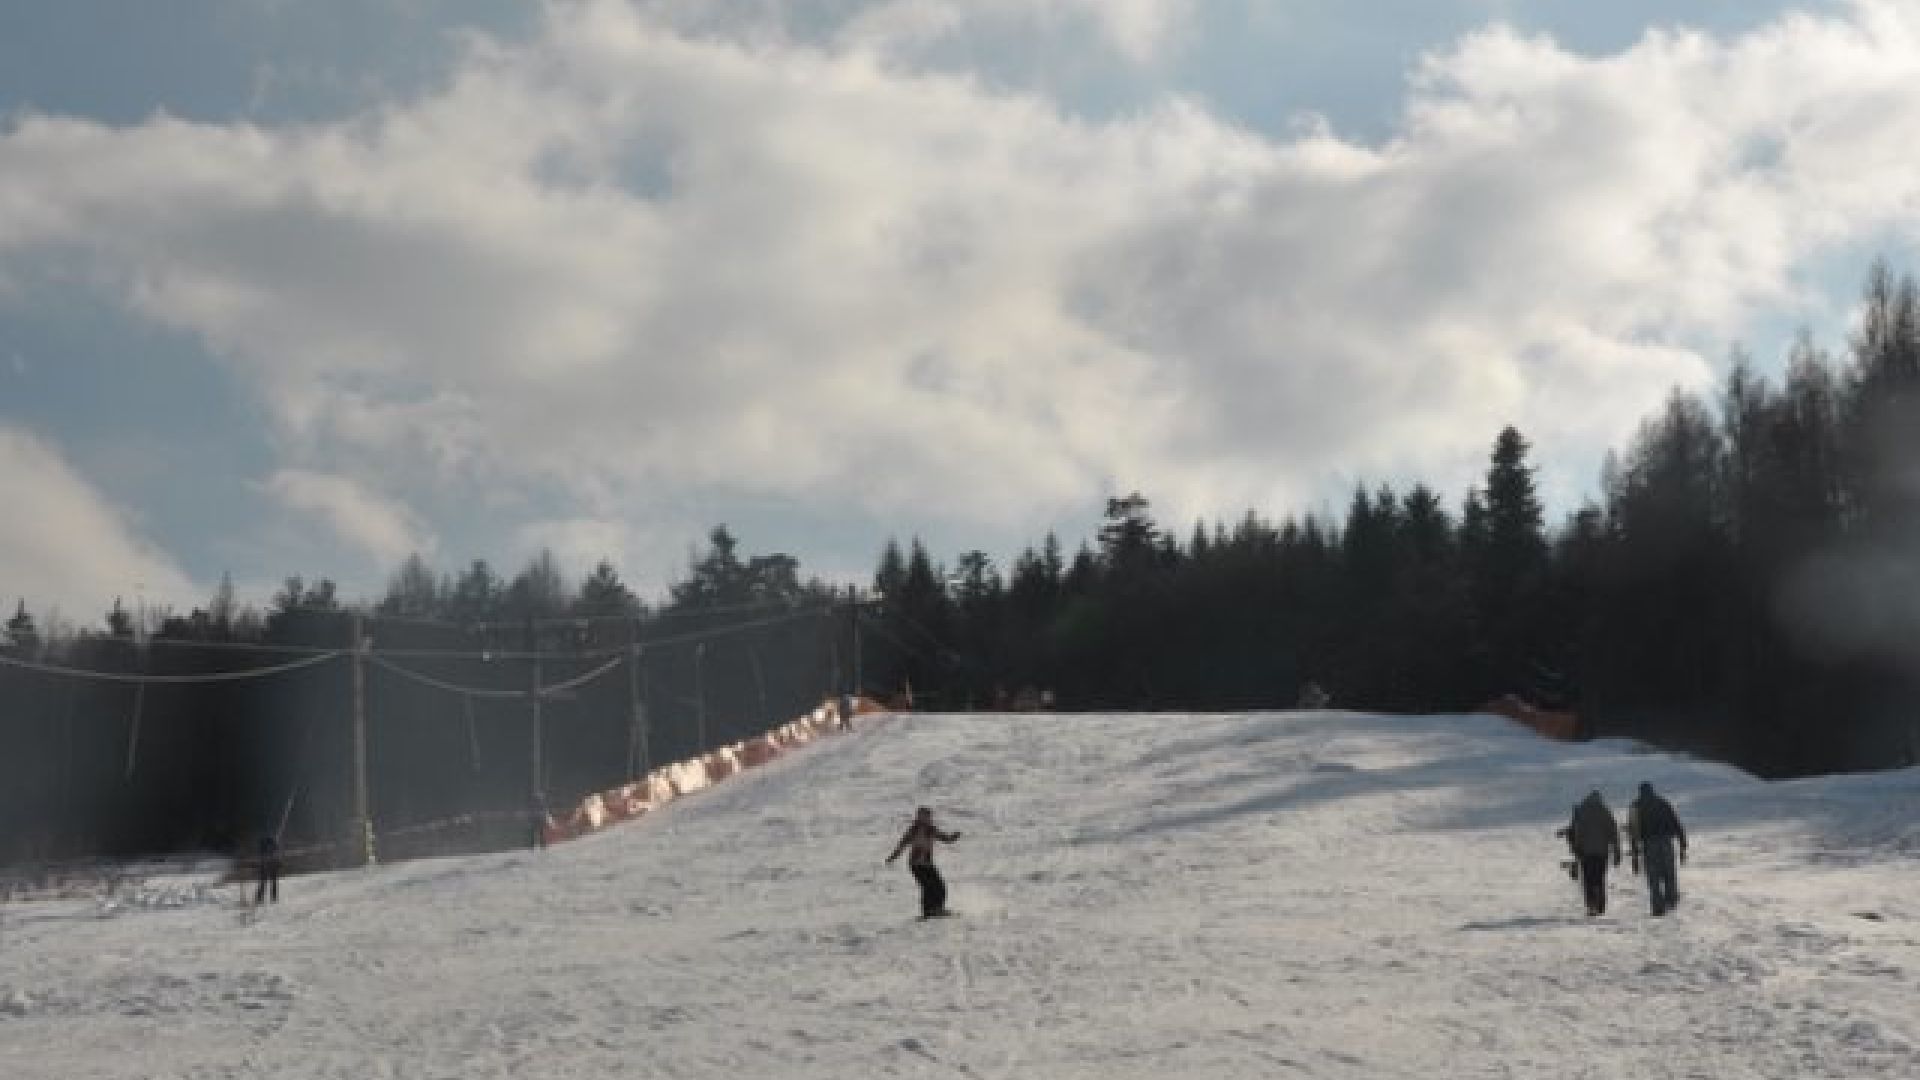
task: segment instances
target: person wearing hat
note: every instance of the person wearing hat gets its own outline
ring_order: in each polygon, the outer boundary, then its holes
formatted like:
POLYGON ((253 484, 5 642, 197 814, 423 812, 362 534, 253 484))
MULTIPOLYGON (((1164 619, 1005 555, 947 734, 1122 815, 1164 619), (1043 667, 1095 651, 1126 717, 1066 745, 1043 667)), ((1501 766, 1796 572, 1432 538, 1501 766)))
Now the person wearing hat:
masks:
POLYGON ((1644 857, 1651 915, 1658 917, 1672 910, 1679 902, 1676 861, 1685 863, 1688 843, 1684 828, 1670 803, 1655 792, 1651 784, 1643 781, 1629 811, 1628 822, 1629 848, 1634 872, 1640 874, 1644 857))
POLYGON ((922 919, 950 915, 946 907, 947 888, 933 860, 934 841, 949 843, 959 840, 961 833, 942 831, 933 821, 930 808, 922 806, 917 809, 915 817, 886 861, 890 866, 904 850, 908 853, 908 866, 920 889, 922 919))
POLYGON ((1616 819, 1599 791, 1595 789, 1575 807, 1567 831, 1567 839, 1577 862, 1588 916, 1604 915, 1606 905, 1606 877, 1609 859, 1616 868, 1621 860, 1619 829, 1616 819))

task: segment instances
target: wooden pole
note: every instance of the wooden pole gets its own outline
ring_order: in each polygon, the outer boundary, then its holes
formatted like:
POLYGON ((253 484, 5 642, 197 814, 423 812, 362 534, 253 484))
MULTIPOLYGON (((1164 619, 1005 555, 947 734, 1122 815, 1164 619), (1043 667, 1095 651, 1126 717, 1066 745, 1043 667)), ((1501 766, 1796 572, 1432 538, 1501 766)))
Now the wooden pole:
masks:
POLYGON ((852 620, 853 679, 852 694, 856 699, 865 693, 864 683, 863 658, 860 611, 856 600, 852 608, 853 615, 852 620))
POLYGON ((646 708, 642 686, 644 655, 644 647, 636 644, 631 647, 629 662, 630 725, 628 759, 628 781, 637 780, 649 768, 646 722, 646 708))
POLYGON ((544 786, 542 687, 542 663, 536 654, 532 666, 532 687, 530 692, 531 712, 531 774, 530 778, 531 790, 530 802, 533 814, 536 846, 544 846, 544 820, 546 809, 546 798, 544 786))
POLYGON ((694 665, 696 720, 696 752, 702 754, 708 749, 707 740, 707 710, 703 671, 706 642, 700 642, 694 648, 694 665))
MULTIPOLYGON (((139 741, 147 687, 148 683, 144 679, 137 684, 131 720, 123 780, 131 781, 135 774, 139 741)), ((136 645, 139 671, 142 675, 147 674, 149 668, 147 650, 136 645)))
POLYGON ((352 642, 351 653, 353 713, 352 745, 353 767, 353 807, 354 831, 358 833, 361 844, 362 865, 371 866, 377 863, 374 831, 369 804, 365 654, 369 643, 365 635, 362 617, 356 614, 351 622, 352 642))
POLYGON ((828 672, 826 692, 827 696, 837 699, 844 691, 842 677, 836 608, 830 605, 822 608, 822 618, 824 625, 823 635, 826 640, 828 672))
POLYGON ((137 685, 130 726, 123 780, 131 781, 135 773, 143 710, 147 687, 143 680, 137 685))
POLYGON ((765 677, 756 647, 749 643, 748 647, 750 667, 755 680, 760 707, 758 719, 762 724, 770 722, 772 718, 769 703, 765 677))

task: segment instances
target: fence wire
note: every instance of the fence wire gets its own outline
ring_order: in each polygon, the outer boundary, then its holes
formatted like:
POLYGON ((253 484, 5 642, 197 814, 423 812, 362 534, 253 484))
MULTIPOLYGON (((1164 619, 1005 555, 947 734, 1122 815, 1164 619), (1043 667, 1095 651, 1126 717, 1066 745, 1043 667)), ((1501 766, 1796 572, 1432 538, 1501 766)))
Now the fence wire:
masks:
POLYGON ((420 620, 310 618, 291 639, 259 643, 84 638, 52 656, 0 655, 0 864, 187 852, 249 853, 261 836, 275 836, 289 868, 350 865, 366 859, 368 835, 380 860, 534 844, 538 813, 642 776, 651 768, 755 735, 856 687, 846 658, 856 655, 854 620, 824 608, 775 611, 761 607, 648 625, 630 619, 465 627, 420 620))

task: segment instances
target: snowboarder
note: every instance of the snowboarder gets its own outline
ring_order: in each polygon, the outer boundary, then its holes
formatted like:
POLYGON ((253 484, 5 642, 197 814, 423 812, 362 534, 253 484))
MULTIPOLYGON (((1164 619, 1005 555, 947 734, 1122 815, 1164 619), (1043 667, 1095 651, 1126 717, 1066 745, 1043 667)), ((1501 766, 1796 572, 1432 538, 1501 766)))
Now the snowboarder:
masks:
POLYGON ((278 900, 278 885, 281 869, 281 856, 277 838, 269 834, 261 837, 258 844, 257 867, 258 882, 254 902, 256 907, 269 899, 276 904, 278 900))
POLYGON ((918 807, 915 817, 886 861, 890 866, 903 851, 907 851, 909 869, 919 886, 922 919, 951 914, 946 907, 947 888, 933 861, 934 841, 952 843, 960 839, 960 833, 943 831, 934 824, 930 807, 918 807))
POLYGON ((1574 808, 1568 828, 1568 841, 1576 858, 1588 916, 1598 916, 1606 911, 1606 877, 1609 859, 1615 868, 1621 863, 1621 849, 1618 823, 1597 788, 1574 808))
POLYGON ((1629 811, 1627 828, 1632 869, 1636 874, 1641 872, 1643 855, 1651 915, 1658 917, 1672 910, 1679 901, 1676 861, 1676 841, 1678 862, 1685 863, 1688 843, 1684 828, 1670 803, 1655 792, 1651 784, 1643 781, 1629 811))

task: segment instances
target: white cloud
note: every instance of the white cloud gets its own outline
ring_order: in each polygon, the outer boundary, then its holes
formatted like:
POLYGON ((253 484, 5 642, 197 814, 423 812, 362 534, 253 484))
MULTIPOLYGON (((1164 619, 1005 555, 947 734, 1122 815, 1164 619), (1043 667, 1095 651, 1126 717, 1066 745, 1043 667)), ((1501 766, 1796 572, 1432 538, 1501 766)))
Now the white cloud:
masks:
POLYGON ((384 565, 396 566, 409 554, 431 555, 437 546, 429 527, 408 508, 367 488, 352 478, 297 469, 282 469, 260 485, 262 490, 290 510, 320 518, 339 539, 365 552, 384 565))
MULTIPOLYGON (((421 545, 424 524, 353 486, 541 496, 581 521, 661 524, 696 491, 851 506, 916 532, 936 520, 1020 531, 1084 506, 1105 483, 1146 490, 1168 519, 1299 508, 1338 477, 1418 474, 1454 489, 1480 468, 1497 427, 1517 423, 1549 461, 1589 461, 1681 384, 1708 380, 1710 362, 1753 317, 1802 302, 1800 269, 1821 252, 1917 220, 1920 174, 1906 165, 1920 122, 1920 18, 1908 4, 1862 2, 1828 17, 1794 16, 1732 40, 1662 32, 1612 57, 1579 57, 1546 40, 1490 28, 1422 61, 1396 138, 1366 146, 1313 126, 1283 137, 1241 131, 1183 100, 1101 124, 964 77, 913 73, 874 42, 887 14, 938 38, 962 17, 952 4, 834 5, 836 34, 714 33, 716 7, 556 3, 538 41, 477 47, 443 91, 344 123, 274 129, 156 119, 130 128, 28 116, 0 140, 0 267, 54 247, 91 254, 100 277, 153 319, 198 334, 271 405, 288 459, 280 491, 383 559, 421 545)), ((1178 31, 1181 3, 1057 3, 989 7, 1099 19, 1139 56, 1178 31)))
POLYGON ((1130 62, 1144 64, 1160 58, 1179 37, 1192 12, 1193 0, 893 0, 868 6, 838 29, 837 42, 850 47, 872 49, 897 58, 924 58, 946 45, 976 37, 992 38, 1046 36, 1057 51, 1093 37, 1130 62))
POLYGON ((133 523, 98 492, 49 444, 22 429, 0 425, 0 490, 7 492, 6 511, 0 515, 0 600, 10 617, 15 602, 22 599, 40 620, 56 610, 83 627, 97 627, 117 596, 131 609, 138 600, 186 607, 203 602, 205 594, 172 559, 139 536, 133 523))
POLYGON ((801 45, 870 52, 906 63, 955 58, 941 55, 958 47, 970 51, 972 65, 991 64, 1009 52, 1043 51, 1052 66, 1086 64, 1089 53, 1104 53, 1134 65, 1157 60, 1182 39, 1195 11, 1195 0, 739 0, 723 5, 704 0, 583 0, 568 11, 604 36, 620 36, 636 11, 649 23, 687 36, 757 47, 801 45))

